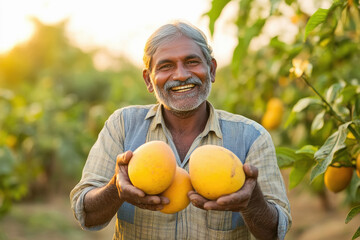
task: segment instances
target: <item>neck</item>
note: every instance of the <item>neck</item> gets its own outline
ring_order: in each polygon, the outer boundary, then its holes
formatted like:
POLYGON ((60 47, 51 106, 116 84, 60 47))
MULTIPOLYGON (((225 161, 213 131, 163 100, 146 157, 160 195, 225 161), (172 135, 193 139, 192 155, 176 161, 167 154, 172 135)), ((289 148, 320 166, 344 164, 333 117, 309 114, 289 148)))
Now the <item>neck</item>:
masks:
POLYGON ((172 133, 181 133, 185 134, 190 132, 195 133, 200 133, 204 129, 207 122, 209 115, 209 111, 205 100, 199 107, 191 111, 185 112, 178 112, 163 108, 163 114, 166 126, 172 133))

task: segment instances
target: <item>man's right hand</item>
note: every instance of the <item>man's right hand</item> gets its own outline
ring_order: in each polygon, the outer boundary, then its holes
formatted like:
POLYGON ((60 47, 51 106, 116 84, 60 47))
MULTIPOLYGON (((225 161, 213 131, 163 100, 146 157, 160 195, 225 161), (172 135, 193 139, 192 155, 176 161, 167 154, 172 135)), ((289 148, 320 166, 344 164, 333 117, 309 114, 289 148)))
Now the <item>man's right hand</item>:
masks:
POLYGON ((131 159, 133 154, 130 150, 126 152, 118 155, 116 160, 115 175, 115 181, 119 196, 122 201, 125 201, 133 205, 143 209, 154 210, 154 211, 162 209, 164 205, 169 203, 169 200, 165 197, 158 196, 154 195, 147 195, 141 190, 132 185, 128 175, 128 164, 131 159))

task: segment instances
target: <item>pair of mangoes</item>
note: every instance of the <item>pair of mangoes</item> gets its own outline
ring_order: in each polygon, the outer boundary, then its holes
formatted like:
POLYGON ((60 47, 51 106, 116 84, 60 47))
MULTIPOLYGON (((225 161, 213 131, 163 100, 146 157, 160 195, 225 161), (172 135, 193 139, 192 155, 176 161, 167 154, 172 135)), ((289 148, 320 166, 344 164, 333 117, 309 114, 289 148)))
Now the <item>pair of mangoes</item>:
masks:
POLYGON ((206 145, 196 148, 190 156, 189 165, 189 173, 184 169, 177 166, 175 156, 170 147, 164 141, 151 141, 142 145, 133 152, 133 156, 128 165, 128 172, 130 180, 134 186, 142 190, 147 194, 152 195, 160 195, 166 197, 171 201, 160 211, 164 213, 174 213, 186 208, 189 203, 188 192, 195 189, 197 193, 210 200, 214 200, 223 195, 229 194, 239 190, 245 182, 245 176, 242 163, 235 154, 221 146, 211 145, 206 145))

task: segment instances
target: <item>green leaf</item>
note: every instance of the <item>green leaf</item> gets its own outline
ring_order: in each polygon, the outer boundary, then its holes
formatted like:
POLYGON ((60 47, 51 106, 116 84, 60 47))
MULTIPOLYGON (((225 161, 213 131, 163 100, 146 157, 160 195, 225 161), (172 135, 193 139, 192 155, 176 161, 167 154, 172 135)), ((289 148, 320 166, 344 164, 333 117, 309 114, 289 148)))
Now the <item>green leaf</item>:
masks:
POLYGON ((311 134, 313 134, 313 135, 322 128, 323 128, 324 124, 324 118, 326 111, 324 110, 322 111, 318 114, 317 114, 312 123, 311 128, 311 134))
POLYGON ((241 64, 242 59, 244 58, 246 54, 246 50, 244 45, 244 41, 242 38, 238 38, 238 43, 234 50, 232 59, 231 64, 231 68, 233 75, 237 77, 239 73, 239 67, 241 64))
POLYGON ((344 118, 346 118, 350 116, 350 112, 348 108, 344 106, 339 104, 335 104, 334 106, 333 104, 333 110, 340 116, 344 118))
POLYGON ((209 12, 205 13, 205 15, 209 16, 209 27, 211 35, 212 37, 214 33, 215 23, 217 19, 218 19, 221 14, 221 13, 224 8, 231 0, 213 0, 211 8, 209 12))
POLYGON ((287 129, 291 124, 295 122, 296 118, 296 114, 297 115, 294 111, 291 111, 284 125, 284 128, 287 129))
POLYGON ((357 202, 360 196, 360 178, 358 178, 357 174, 353 174, 353 176, 350 183, 348 187, 348 193, 347 195, 350 201, 357 202))
POLYGON ((290 183, 289 184, 289 188, 292 189, 298 185, 313 165, 314 164, 314 160, 311 158, 305 156, 307 155, 302 155, 302 157, 294 163, 294 164, 289 176, 290 183))
POLYGON ((12 173, 14 168, 15 160, 14 156, 9 148, 5 146, 0 146, 0 176, 12 173))
POLYGON ((311 105, 317 104, 318 105, 322 105, 322 101, 316 98, 309 97, 307 98, 303 98, 298 101, 294 106, 292 110, 292 112, 296 112, 295 113, 303 111, 305 109, 311 105))
POLYGON ((360 237, 360 227, 358 227, 357 231, 355 233, 352 238, 352 240, 356 239, 356 238, 360 237))
POLYGON ((312 191, 319 193, 324 191, 324 174, 322 174, 318 176, 310 183, 310 187, 312 191))
POLYGON ((245 30, 245 34, 243 37, 239 37, 238 40, 238 44, 235 49, 233 55, 231 66, 233 74, 237 77, 239 73, 239 67, 247 54, 247 50, 250 43, 252 39, 260 33, 264 25, 266 20, 264 19, 258 19, 257 22, 250 27, 246 29, 245 30))
POLYGON ((343 88, 343 84, 339 83, 334 83, 336 84, 331 85, 327 91, 325 97, 326 101, 330 103, 335 102, 333 101, 337 98, 336 97, 341 89, 343 88))
POLYGON ((239 2, 239 9, 238 16, 236 20, 236 25, 238 26, 239 30, 242 30, 246 25, 247 27, 247 22, 249 18, 249 13, 250 13, 249 9, 251 9, 251 4, 253 0, 242 0, 240 1, 239 2))
POLYGON ((300 149, 295 152, 297 154, 306 154, 310 156, 311 157, 313 157, 315 153, 318 149, 316 146, 310 145, 306 145, 304 146, 300 149))
POLYGON ((296 153, 295 155, 295 150, 285 147, 277 147, 276 150, 277 161, 280 168, 282 168, 291 167, 295 161, 297 157, 296 153))
POLYGON ((319 8, 310 18, 306 25, 305 29, 305 33, 304 40, 305 41, 309 33, 313 30, 319 25, 323 23, 326 19, 329 11, 330 10, 326 9, 319 8))
POLYGON ((341 103, 345 105, 346 105, 353 100, 354 100, 356 95, 359 90, 360 93, 360 86, 350 85, 348 85, 342 89, 339 95, 341 98, 341 103))
POLYGON ((346 147, 345 141, 346 139, 347 131, 347 127, 353 122, 347 122, 347 123, 340 125, 337 131, 330 136, 325 142, 323 146, 315 153, 315 159, 317 162, 316 166, 313 169, 311 173, 311 181, 316 177, 321 174, 324 173, 328 166, 331 162, 335 153, 339 150, 346 147))
POLYGON ((360 118, 360 94, 358 95, 357 96, 355 102, 354 110, 353 115, 354 118, 360 118))

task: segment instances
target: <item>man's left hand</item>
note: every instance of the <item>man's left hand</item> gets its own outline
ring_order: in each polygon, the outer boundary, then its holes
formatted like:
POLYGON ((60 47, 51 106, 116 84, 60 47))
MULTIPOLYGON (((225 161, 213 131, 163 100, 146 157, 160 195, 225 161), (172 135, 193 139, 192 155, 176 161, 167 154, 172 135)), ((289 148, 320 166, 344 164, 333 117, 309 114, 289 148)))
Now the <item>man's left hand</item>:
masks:
POLYGON ((203 197, 194 191, 189 191, 188 196, 192 204, 197 207, 206 210, 234 211, 242 211, 246 210, 248 206, 254 190, 257 183, 258 171, 256 167, 246 164, 245 163, 243 167, 246 177, 245 182, 241 189, 231 194, 225 195, 220 197, 216 200, 209 200, 203 197))

